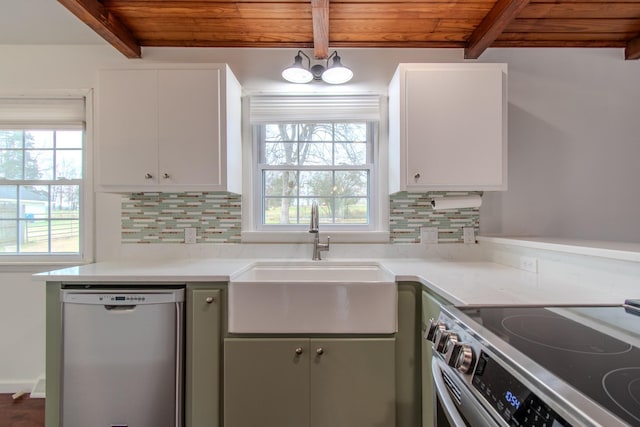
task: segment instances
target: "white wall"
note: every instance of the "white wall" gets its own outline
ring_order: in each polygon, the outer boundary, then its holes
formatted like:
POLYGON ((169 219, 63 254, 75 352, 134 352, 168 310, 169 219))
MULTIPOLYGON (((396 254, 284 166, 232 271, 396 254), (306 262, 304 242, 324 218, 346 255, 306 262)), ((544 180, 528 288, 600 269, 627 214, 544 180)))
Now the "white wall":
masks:
POLYGON ((603 50, 595 49, 491 49, 481 56, 484 62, 507 62, 509 66, 509 159, 509 190, 504 193, 485 193, 481 213, 481 234, 494 234, 518 236, 547 236, 583 239, 640 242, 640 190, 640 136, 638 132, 638 121, 640 117, 640 61, 624 61, 622 49, 603 50))

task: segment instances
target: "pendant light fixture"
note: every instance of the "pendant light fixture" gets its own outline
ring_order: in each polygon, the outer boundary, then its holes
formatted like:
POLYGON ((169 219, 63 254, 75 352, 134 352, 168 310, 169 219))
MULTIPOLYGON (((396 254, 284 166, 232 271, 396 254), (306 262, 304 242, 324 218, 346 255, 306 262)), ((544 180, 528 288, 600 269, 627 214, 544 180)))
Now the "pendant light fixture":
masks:
POLYGON ((292 83, 308 83, 314 80, 321 80, 330 84, 342 84, 351 80, 353 73, 351 69, 342 65, 340 57, 335 50, 326 60, 326 66, 321 64, 315 64, 311 67, 311 60, 305 53, 299 50, 292 65, 286 68, 282 72, 282 77, 286 80, 292 83), (307 67, 303 63, 303 55, 307 60, 307 67), (334 59, 331 65, 328 64, 331 59, 334 59))

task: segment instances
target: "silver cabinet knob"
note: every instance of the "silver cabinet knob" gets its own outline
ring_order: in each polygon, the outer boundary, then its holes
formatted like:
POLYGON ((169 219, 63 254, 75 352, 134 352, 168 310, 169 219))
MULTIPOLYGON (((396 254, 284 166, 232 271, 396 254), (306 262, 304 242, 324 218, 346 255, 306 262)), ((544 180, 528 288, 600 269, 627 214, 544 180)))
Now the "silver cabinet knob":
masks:
POLYGON ((167 173, 164 173, 163 176, 164 179, 169 179, 170 177, 171 176, 167 173))
POLYGON ((146 173, 145 175, 145 179, 147 179, 148 180, 153 178, 153 175, 149 173, 146 173))
POLYGON ((303 352, 303 348, 299 347, 295 349, 295 354, 297 355, 301 355, 303 352))
POLYGON ((207 297, 205 300, 207 304, 210 304, 214 302, 216 300, 212 297, 207 297))
POLYGON ((419 182, 417 181, 419 180, 421 176, 420 173, 416 173, 415 172, 414 177, 415 182, 419 182))
POLYGON ((316 350, 316 354, 318 355, 322 355, 324 352, 323 348, 319 347, 321 348, 317 348, 316 350))

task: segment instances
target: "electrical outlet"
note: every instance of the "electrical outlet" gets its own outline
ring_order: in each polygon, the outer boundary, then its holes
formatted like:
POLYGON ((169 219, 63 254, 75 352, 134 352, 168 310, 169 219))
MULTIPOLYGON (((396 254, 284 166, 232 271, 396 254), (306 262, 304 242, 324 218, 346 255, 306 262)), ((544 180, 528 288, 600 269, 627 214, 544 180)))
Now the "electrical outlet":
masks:
POLYGON ((421 242, 424 244, 437 244, 438 242, 438 228, 436 227, 422 227, 421 230, 421 242))
POLYGON ((463 240, 465 244, 475 244, 476 242, 475 235, 475 231, 473 227, 463 227, 463 240))
POLYGON ((537 259, 533 257, 522 256, 521 258, 520 256, 520 269, 530 272, 537 273, 537 259))
POLYGON ((184 230, 185 234, 184 239, 185 244, 195 244, 196 242, 196 228, 185 228, 184 230))

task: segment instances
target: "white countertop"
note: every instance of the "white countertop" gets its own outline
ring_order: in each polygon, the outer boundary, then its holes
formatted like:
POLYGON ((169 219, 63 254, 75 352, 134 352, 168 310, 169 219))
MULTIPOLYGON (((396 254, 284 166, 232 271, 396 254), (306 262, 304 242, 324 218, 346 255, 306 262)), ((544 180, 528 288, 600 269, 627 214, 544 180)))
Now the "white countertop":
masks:
MULTIPOLYGON (((378 262, 395 276, 396 281, 415 281, 434 291, 454 304, 476 305, 537 304, 611 304, 622 303, 625 298, 640 298, 640 291, 636 290, 634 295, 629 287, 617 289, 610 287, 606 289, 565 280, 551 278, 490 262, 462 262, 416 259, 367 259, 378 262)), ((261 259, 233 259, 215 258, 209 259, 152 260, 117 262, 106 262, 66 268, 36 275, 35 280, 82 283, 98 282, 117 283, 159 283, 228 281, 233 274, 261 259)))

